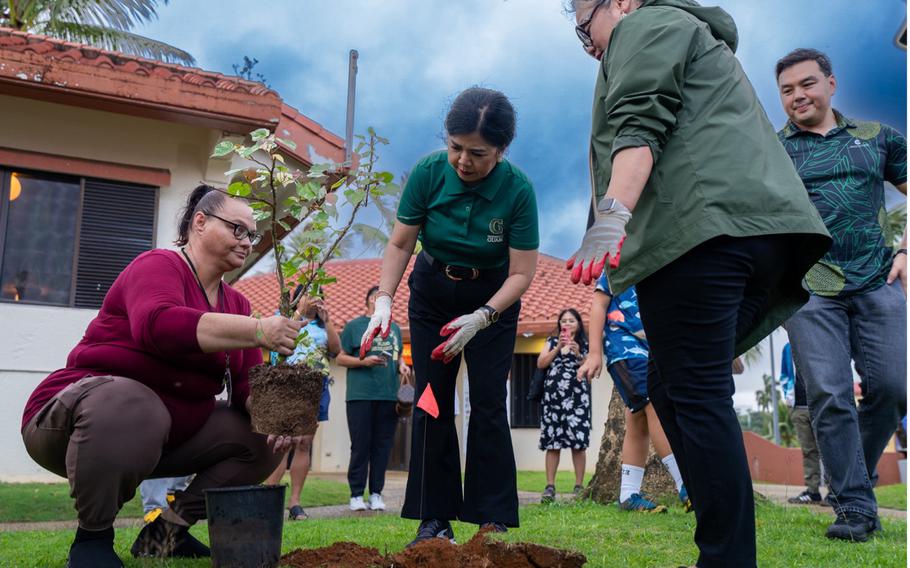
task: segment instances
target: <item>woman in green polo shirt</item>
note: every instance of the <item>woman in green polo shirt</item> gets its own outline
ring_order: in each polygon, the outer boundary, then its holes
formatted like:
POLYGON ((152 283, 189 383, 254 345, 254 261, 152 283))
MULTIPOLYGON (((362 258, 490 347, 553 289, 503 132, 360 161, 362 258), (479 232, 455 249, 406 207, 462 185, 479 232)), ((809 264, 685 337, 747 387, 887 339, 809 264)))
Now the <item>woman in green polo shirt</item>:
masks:
POLYGON ((421 520, 415 542, 434 537, 454 539, 450 521, 457 519, 502 531, 519 525, 516 473, 506 406, 506 385, 511 367, 521 298, 535 275, 539 239, 535 193, 527 177, 503 157, 515 133, 515 114, 509 100, 498 91, 474 87, 458 94, 446 118, 447 150, 434 153, 417 162, 410 175, 397 211, 397 220, 384 255, 375 310, 362 339, 361 358, 368 351, 374 336, 388 333, 392 300, 419 238, 423 248, 408 279, 410 294, 408 309, 417 398, 430 386, 440 409, 436 418, 417 408, 414 414, 409 475, 402 517, 421 520), (462 353, 466 359, 471 411, 468 431, 463 494, 459 447, 454 420, 456 380, 462 353))

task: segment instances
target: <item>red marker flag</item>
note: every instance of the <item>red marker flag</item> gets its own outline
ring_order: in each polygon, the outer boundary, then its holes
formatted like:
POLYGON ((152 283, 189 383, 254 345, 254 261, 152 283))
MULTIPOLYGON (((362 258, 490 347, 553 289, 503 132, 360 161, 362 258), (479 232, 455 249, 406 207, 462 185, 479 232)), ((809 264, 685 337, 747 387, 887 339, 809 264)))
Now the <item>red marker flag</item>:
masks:
POLYGON ((428 383, 426 388, 423 392, 418 401, 416 406, 426 412, 434 418, 438 418, 439 414, 439 408, 430 384, 428 383))

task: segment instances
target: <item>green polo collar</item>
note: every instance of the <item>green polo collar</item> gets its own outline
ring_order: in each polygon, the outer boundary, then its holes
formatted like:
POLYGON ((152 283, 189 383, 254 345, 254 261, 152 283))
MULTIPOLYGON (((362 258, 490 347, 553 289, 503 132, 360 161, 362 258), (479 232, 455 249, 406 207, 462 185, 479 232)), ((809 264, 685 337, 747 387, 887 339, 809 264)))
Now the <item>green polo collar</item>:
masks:
POLYGON ((451 195, 469 194, 479 195, 489 202, 493 201, 503 184, 502 182, 507 174, 508 166, 505 160, 496 165, 486 178, 476 185, 472 186, 465 185, 453 167, 447 163, 445 171, 446 181, 445 186, 447 190, 451 195))
MULTIPOLYGON (((856 128, 856 125, 854 121, 846 117, 836 109, 833 110, 836 120, 836 127, 829 132, 826 136, 830 136, 838 133, 844 129, 849 128, 856 128)), ((786 138, 790 138, 808 131, 806 131, 800 128, 791 121, 788 121, 783 130, 784 135, 786 138)))

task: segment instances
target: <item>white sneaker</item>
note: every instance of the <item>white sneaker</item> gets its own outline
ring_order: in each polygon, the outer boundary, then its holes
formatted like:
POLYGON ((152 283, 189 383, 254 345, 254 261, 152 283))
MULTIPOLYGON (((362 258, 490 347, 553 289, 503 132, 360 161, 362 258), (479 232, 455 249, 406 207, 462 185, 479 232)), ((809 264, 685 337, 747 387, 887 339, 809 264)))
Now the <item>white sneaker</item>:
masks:
POLYGON ((382 498, 381 494, 371 494, 369 498, 369 508, 372 510, 381 510, 383 511, 387 508, 382 498))
POLYGON ((350 498, 350 503, 349 507, 351 511, 363 511, 367 509, 367 506, 362 496, 359 496, 350 498))

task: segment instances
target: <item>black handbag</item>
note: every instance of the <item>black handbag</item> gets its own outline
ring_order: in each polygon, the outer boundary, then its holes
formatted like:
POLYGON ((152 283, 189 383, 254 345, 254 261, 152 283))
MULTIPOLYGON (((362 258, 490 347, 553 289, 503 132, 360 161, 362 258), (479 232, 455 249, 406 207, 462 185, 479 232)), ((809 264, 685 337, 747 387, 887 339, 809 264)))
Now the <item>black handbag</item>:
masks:
POLYGON ((539 401, 542 399, 544 387, 544 381, 548 368, 543 369, 537 368, 534 373, 530 382, 527 396, 527 400, 534 401, 539 401))

